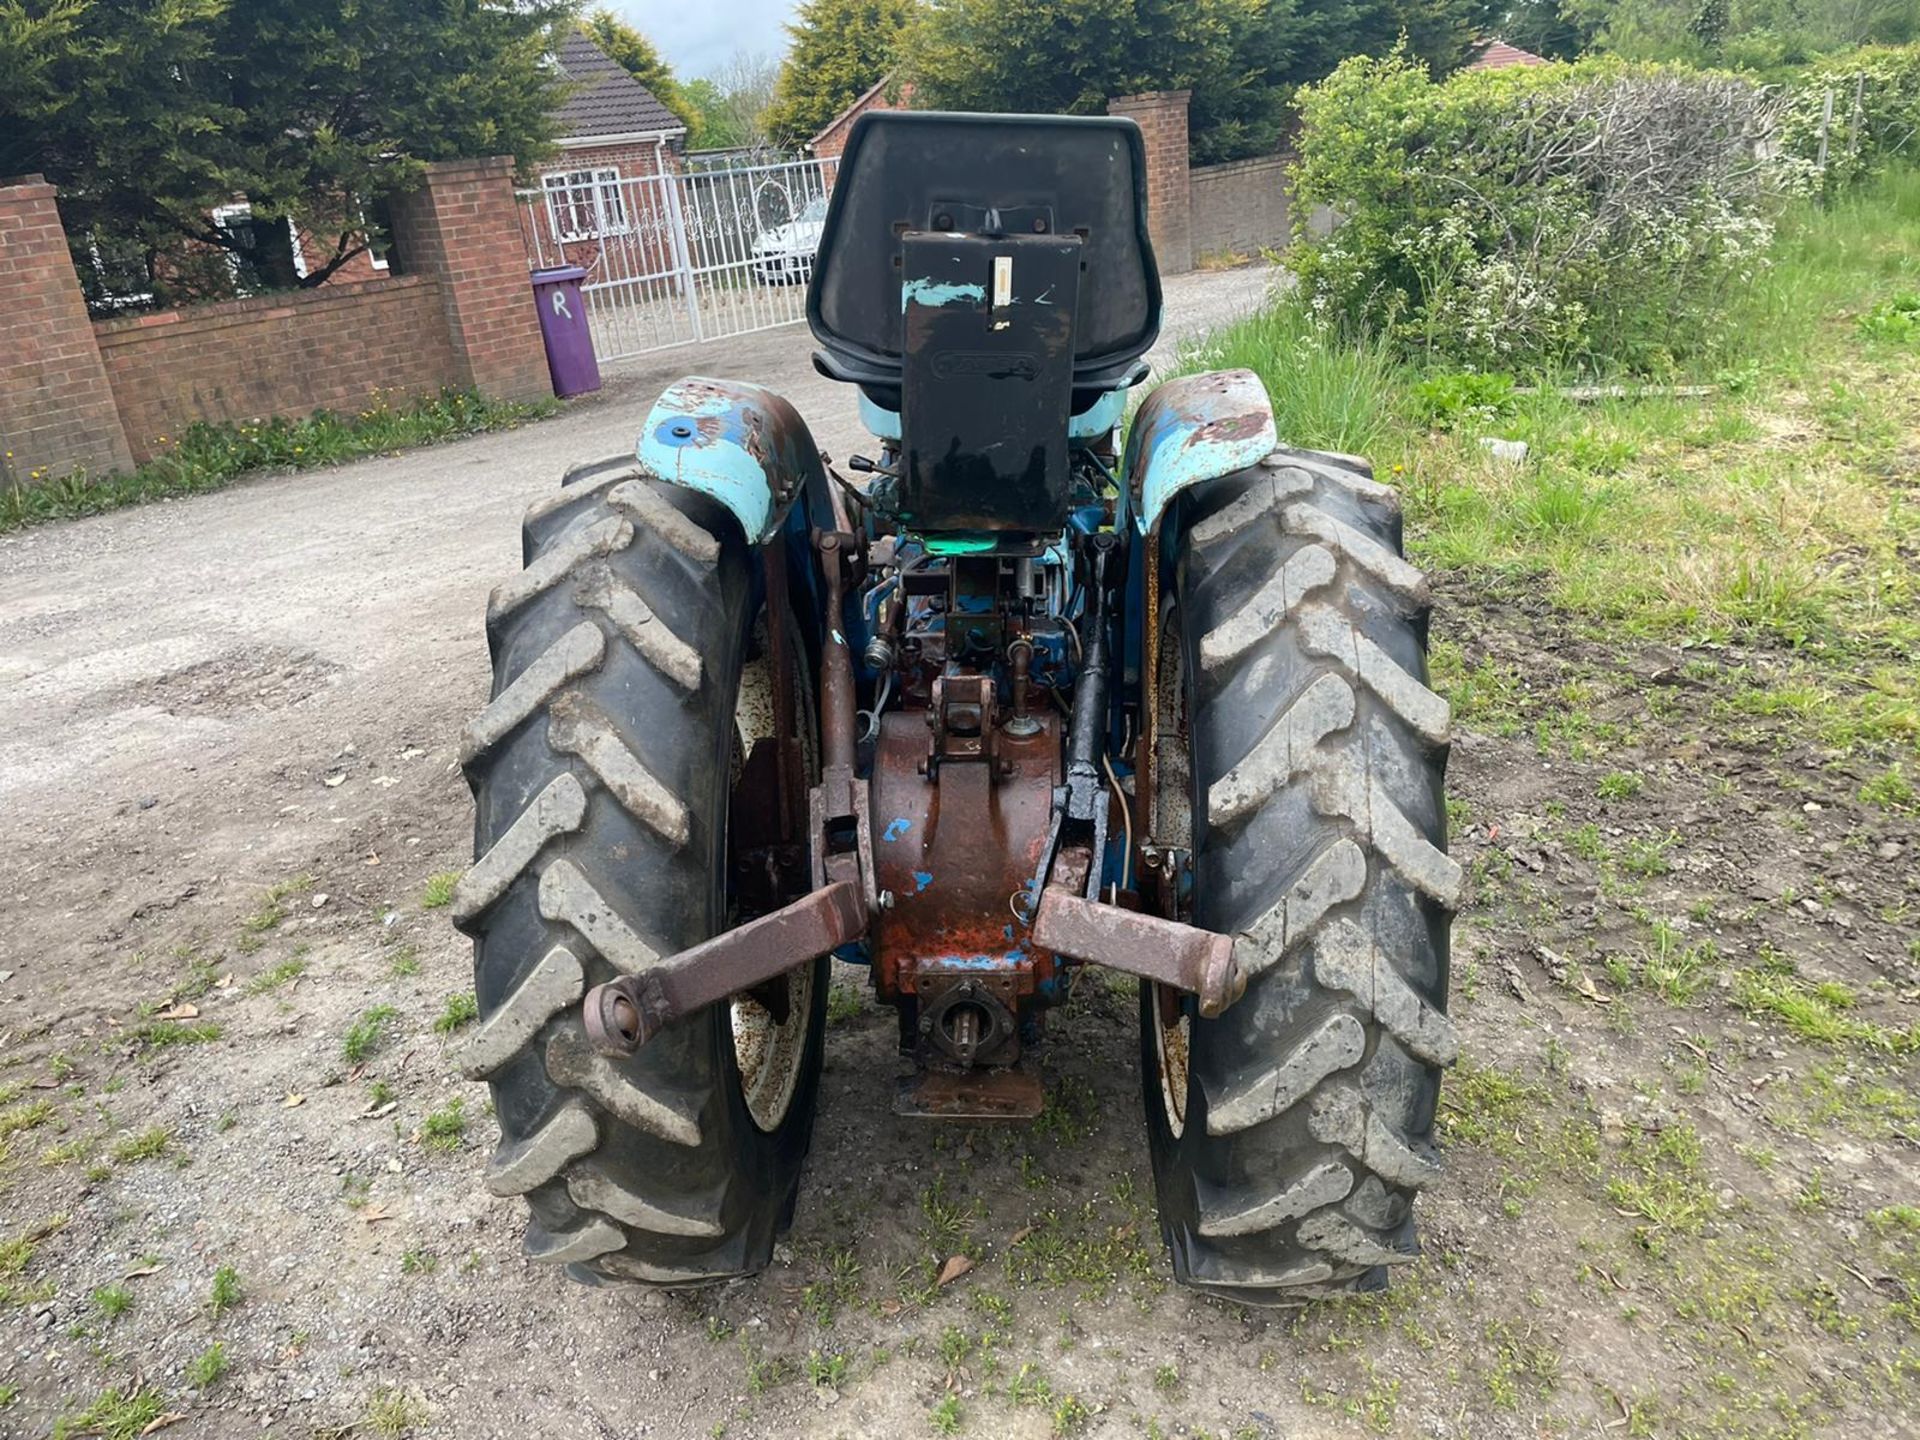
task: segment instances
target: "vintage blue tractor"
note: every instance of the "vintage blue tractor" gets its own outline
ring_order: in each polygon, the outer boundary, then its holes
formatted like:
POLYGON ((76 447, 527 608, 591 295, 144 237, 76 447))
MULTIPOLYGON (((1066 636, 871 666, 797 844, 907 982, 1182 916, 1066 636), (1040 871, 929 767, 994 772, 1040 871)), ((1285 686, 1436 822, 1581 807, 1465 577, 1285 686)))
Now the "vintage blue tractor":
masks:
POLYGON ((756 1272, 790 1219, 817 1104, 829 956, 865 967, 915 1066, 894 1100, 901 1114, 983 1120, 1038 1114, 1047 1019, 1087 963, 1138 976, 1146 1125, 1163 1228, 1180 1280, 1252 1304, 1375 1283, 1415 1251, 1412 1198, 1438 1169, 1430 1141, 1440 1072, 1457 1050, 1446 1011, 1448 929, 1461 875, 1444 850, 1448 706, 1426 686, 1427 585, 1402 556, 1399 503, 1358 458, 1283 447, 1261 382, 1240 370, 1162 383, 1124 424, 1160 322, 1161 292, 1147 233, 1142 137, 1129 120, 882 112, 860 120, 845 152, 807 299, 819 370, 851 386, 878 453, 831 469, 790 404, 754 384, 686 378, 661 395, 630 458, 577 468, 525 520, 525 569, 491 595, 492 698, 463 736, 477 812, 476 862, 455 893, 456 919, 474 938, 481 1021, 465 1055, 470 1074, 491 1081, 502 1138, 485 1183, 531 1206, 527 1252, 582 1277, 688 1286, 756 1272))

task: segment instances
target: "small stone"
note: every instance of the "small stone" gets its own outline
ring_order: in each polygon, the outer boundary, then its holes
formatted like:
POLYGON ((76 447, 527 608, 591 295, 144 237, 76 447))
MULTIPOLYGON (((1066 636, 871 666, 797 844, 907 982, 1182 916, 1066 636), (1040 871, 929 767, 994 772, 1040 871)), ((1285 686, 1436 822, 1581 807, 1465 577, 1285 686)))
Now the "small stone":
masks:
POLYGON ((330 896, 328 893, 322 892, 314 895, 311 900, 312 908, 317 909, 324 907, 328 903, 330 896))
POLYGON ((1808 801, 1802 807, 1805 813, 1819 813, 1825 808, 1816 801, 1808 801))
POLYGON ((1525 441, 1493 437, 1480 437, 1478 443, 1492 458, 1512 464, 1521 464, 1528 458, 1529 446, 1525 441))

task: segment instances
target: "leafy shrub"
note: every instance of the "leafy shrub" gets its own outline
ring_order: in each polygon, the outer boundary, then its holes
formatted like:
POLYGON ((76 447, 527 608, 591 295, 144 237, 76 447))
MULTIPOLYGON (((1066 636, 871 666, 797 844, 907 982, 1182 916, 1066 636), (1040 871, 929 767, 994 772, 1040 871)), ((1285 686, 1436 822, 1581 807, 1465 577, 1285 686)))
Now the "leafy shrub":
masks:
POLYGON ((1809 68, 1791 87, 1779 119, 1778 146, 1781 153, 1802 165, 1826 194, 1833 194, 1880 171, 1894 158, 1920 156, 1920 44, 1893 47, 1871 46, 1826 57, 1809 68), (1833 95, 1825 171, 1818 171, 1820 133, 1829 91, 1833 95))
POLYGON ((1771 158, 1764 141, 1784 100, 1745 78, 1672 66, 1627 66, 1610 60, 1461 74, 1441 83, 1400 54, 1348 60, 1327 80, 1303 92, 1295 196, 1304 231, 1290 257, 1311 308, 1326 323, 1386 335, 1399 348, 1480 371, 1564 366, 1656 371, 1697 350, 1719 329, 1729 295, 1764 264, 1776 196, 1798 171, 1771 158), (1317 207, 1330 207, 1344 219, 1324 240, 1309 240, 1303 225, 1317 207))
POLYGON ((1857 325, 1862 334, 1871 339, 1900 343, 1910 343, 1920 338, 1920 294, 1903 294, 1883 302, 1858 318, 1857 325))

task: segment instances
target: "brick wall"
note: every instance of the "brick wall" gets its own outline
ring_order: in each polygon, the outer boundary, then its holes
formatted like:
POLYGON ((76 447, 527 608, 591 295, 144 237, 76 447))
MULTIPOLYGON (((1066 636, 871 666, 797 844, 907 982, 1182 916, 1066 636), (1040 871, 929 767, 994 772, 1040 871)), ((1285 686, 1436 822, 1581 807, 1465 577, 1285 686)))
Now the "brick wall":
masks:
POLYGON ((1191 270, 1193 254, 1189 184, 1189 157, 1188 110, 1190 90, 1153 92, 1109 99, 1108 114, 1131 118, 1140 126, 1146 147, 1149 231, 1161 274, 1176 274, 1191 270))
POLYGON ((1289 199, 1286 156, 1277 155, 1193 169, 1189 176, 1192 250, 1195 257, 1231 254, 1258 254, 1262 249, 1283 247, 1289 239, 1289 199))
POLYGON ((95 322, 91 328, 135 463, 162 452, 161 436, 176 436, 195 420, 238 423, 258 418, 300 416, 322 407, 351 415, 366 406, 375 388, 409 400, 464 382, 455 365, 437 280, 420 276, 399 276, 95 322))
POLYGON ((102 474, 126 467, 131 458, 92 331, 57 209, 54 188, 35 175, 16 181, 0 180, 0 479, 13 484, 63 476, 79 469, 102 474))
POLYGON ((331 409, 352 414, 377 390, 408 398, 456 385, 497 399, 536 400, 553 394, 512 190, 512 162, 496 159, 429 165, 422 187, 393 201, 394 267, 389 273, 302 290, 90 322, 51 188, 38 177, 0 181, 0 480, 22 484, 83 469, 97 474, 124 469, 157 453, 162 435, 175 435, 196 420, 231 422, 331 409))
POLYGON ((392 200, 394 251, 402 271, 437 279, 445 332, 451 344, 457 383, 496 398, 523 401, 552 397, 552 387, 531 289, 512 180, 512 159, 498 156, 487 160, 441 162, 428 166, 421 186, 392 200))

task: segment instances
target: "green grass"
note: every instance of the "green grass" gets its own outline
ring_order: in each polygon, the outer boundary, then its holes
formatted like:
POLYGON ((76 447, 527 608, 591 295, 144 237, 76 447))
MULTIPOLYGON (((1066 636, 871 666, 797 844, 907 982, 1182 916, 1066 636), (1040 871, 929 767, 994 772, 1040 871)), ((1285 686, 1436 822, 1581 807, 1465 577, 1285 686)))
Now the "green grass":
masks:
POLYGON ((94 1305, 107 1320, 118 1319, 131 1308, 134 1298, 133 1293, 126 1285, 112 1284, 97 1288, 92 1294, 91 1298, 94 1305))
POLYGON ((142 1387, 123 1394, 118 1388, 109 1388, 84 1409, 64 1415, 55 1424, 52 1432, 53 1440, 74 1440, 80 1436, 94 1437, 98 1440, 135 1440, 165 1412, 164 1396, 155 1388, 142 1387))
POLYGON ((222 1026, 216 1022, 185 1023, 155 1020, 144 1023, 133 1032, 132 1037, 144 1049, 163 1049, 174 1046, 207 1044, 219 1040, 223 1033, 222 1026))
POLYGON ((435 909, 444 907, 450 903, 462 873, 457 870, 446 870, 431 875, 424 886, 421 900, 422 908, 435 909))
POLYGON ((0 1109, 0 1142, 15 1134, 37 1128, 53 1116, 52 1102, 43 1099, 0 1109))
POLYGON ((250 980, 245 990, 251 995, 270 993, 294 981, 304 974, 307 967, 304 959, 293 958, 278 963, 250 980))
POLYGON ((392 1005, 381 1004, 368 1009, 350 1025, 342 1040, 342 1056, 348 1063, 357 1065, 369 1058, 383 1043, 389 1028, 399 1013, 392 1005))
POLYGON ((450 1151, 458 1147, 465 1132, 467 1121, 464 1111, 464 1101, 455 1097, 441 1108, 429 1114, 422 1124, 422 1136, 425 1143, 432 1148, 450 1151))
POLYGON ((239 1304, 244 1297, 244 1291, 236 1270, 231 1265, 221 1265, 216 1271, 209 1292, 209 1308, 211 1316, 217 1319, 221 1314, 239 1304))
POLYGON ((194 1389, 204 1390, 216 1383, 227 1373, 230 1364, 224 1343, 215 1342, 191 1361, 185 1371, 186 1382, 194 1389))
POLYGON ((1856 1002, 1851 990, 1835 982, 1810 983, 1795 976, 1764 969, 1741 971, 1735 978, 1734 1001, 1749 1013, 1769 1015, 1783 1023, 1793 1034, 1809 1043, 1834 1047, 1853 1045, 1899 1054, 1920 1052, 1920 1023, 1901 1031, 1882 1026, 1852 1013, 1856 1002))
MULTIPOLYGON (((1785 741, 1812 738, 1841 753, 1866 746, 1888 762, 1865 790, 1867 802, 1901 810, 1913 806, 1913 758, 1920 747, 1920 586, 1914 582, 1915 508, 1897 478, 1908 472, 1920 382, 1920 347, 1866 340, 1853 318, 1913 293, 1920 266, 1920 172, 1896 172, 1829 207, 1793 205, 1783 219, 1771 263, 1730 314, 1723 349, 1675 381, 1716 385, 1704 399, 1656 395, 1576 401, 1548 374, 1521 394, 1492 377, 1436 373, 1317 327, 1288 299, 1227 329, 1185 359, 1189 368, 1247 365, 1267 383, 1287 443, 1370 454, 1378 477, 1402 490, 1415 560, 1456 576, 1463 591, 1545 604, 1579 631, 1611 640, 1734 646, 1767 663, 1752 672, 1737 654, 1710 688, 1729 710, 1768 716, 1785 741), (1531 453, 1521 465, 1492 459, 1477 442, 1486 435, 1527 441, 1531 453)), ((1435 647, 1433 675, 1464 725, 1484 733, 1517 734, 1528 702, 1515 676, 1435 647)), ((1640 778, 1616 771, 1599 782, 1602 799, 1629 800, 1640 778)))
POLYGON ((164 1156, 171 1147, 171 1138, 167 1130, 161 1127, 153 1127, 141 1133, 127 1136, 114 1146, 111 1156, 116 1163, 135 1163, 164 1156))
POLYGON ((49 480, 29 475, 23 483, 0 486, 0 534, 36 524, 91 515, 128 506, 218 490, 251 473, 315 468, 492 430, 508 429, 557 412, 557 403, 520 404, 487 400, 471 392, 449 390, 414 404, 399 406, 377 396, 356 416, 343 416, 321 410, 304 419, 278 419, 239 425, 196 423, 179 437, 166 437, 161 455, 130 472, 49 480))
POLYGON ((424 1407, 407 1393, 391 1387, 380 1387, 369 1396, 363 1419, 364 1429, 383 1440, 398 1440, 427 1419, 424 1407))
POLYGON ((435 1032, 449 1036, 478 1019, 477 997, 471 992, 461 991, 447 996, 441 1013, 434 1022, 435 1032))

